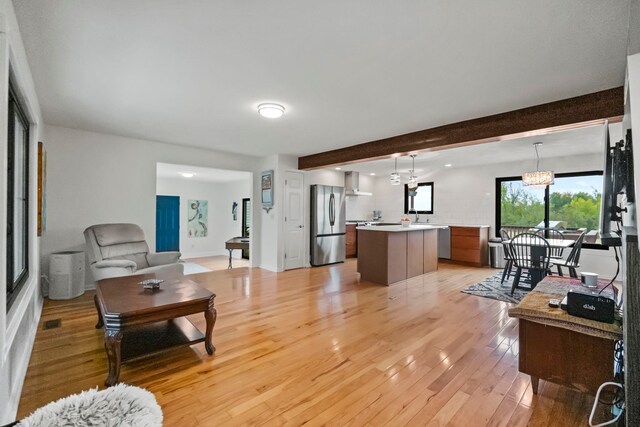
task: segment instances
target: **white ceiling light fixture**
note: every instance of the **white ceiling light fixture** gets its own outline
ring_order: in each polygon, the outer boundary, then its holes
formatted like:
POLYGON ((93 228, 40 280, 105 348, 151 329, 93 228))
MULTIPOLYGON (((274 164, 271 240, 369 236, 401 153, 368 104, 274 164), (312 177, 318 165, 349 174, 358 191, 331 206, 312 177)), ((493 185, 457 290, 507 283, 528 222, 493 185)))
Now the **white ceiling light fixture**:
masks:
POLYGON ((528 172, 523 173, 522 177, 523 185, 526 186, 543 187, 554 184, 554 171, 540 171, 539 168, 540 157, 539 156, 539 147, 544 143, 540 142, 533 143, 536 154, 536 171, 528 172))
POLYGON ((191 178, 196 175, 194 172, 181 172, 181 175, 185 178, 191 178))
POLYGON ((371 176, 375 176, 377 174, 373 173, 368 174, 371 176))
POLYGON ((408 189, 411 190, 416 190, 418 186, 418 178, 415 174, 415 160, 416 154, 409 155, 412 159, 412 168, 410 172, 410 175, 408 183, 408 189))
POLYGON ((452 167, 452 164, 448 163, 449 164, 446 164, 443 166, 449 168, 452 167))
POLYGON ((257 109, 260 115, 266 118, 274 119, 279 118, 283 115, 285 111, 285 107, 279 104, 275 103, 263 103, 258 105, 257 109))
POLYGON ((339 167, 336 167, 335 170, 340 170, 343 168, 339 167))
POLYGON ((397 157, 394 157, 395 167, 394 166, 394 170, 395 171, 390 174, 390 181, 391 185, 400 185, 401 183, 400 175, 397 171, 397 157))

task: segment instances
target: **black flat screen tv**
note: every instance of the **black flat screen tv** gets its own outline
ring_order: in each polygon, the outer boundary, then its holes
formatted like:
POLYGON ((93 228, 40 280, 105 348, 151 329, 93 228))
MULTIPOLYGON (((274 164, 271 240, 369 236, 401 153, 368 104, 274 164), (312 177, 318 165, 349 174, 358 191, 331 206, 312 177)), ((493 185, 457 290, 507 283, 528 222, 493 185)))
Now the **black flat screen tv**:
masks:
POLYGON ((611 144, 608 125, 604 125, 604 157, 603 190, 601 204, 601 222, 600 226, 601 238, 601 243, 606 246, 621 246, 621 236, 619 230, 622 220, 622 212, 626 211, 626 205, 634 202, 635 197, 633 167, 633 159, 631 129, 627 130, 624 140, 611 144), (612 223, 618 224, 615 229, 611 229, 612 223))

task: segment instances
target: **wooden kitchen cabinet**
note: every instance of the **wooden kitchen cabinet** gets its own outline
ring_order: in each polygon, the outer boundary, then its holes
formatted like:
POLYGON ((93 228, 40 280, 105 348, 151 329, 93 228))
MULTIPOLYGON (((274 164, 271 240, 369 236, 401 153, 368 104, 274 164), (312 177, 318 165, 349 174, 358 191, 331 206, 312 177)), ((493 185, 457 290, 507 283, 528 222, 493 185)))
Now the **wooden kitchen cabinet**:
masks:
POLYGON ((451 260, 457 262, 480 267, 488 265, 488 251, 489 227, 465 226, 451 226, 451 260))
POLYGON ((357 235, 356 224, 346 224, 346 258, 352 258, 357 257, 357 235))

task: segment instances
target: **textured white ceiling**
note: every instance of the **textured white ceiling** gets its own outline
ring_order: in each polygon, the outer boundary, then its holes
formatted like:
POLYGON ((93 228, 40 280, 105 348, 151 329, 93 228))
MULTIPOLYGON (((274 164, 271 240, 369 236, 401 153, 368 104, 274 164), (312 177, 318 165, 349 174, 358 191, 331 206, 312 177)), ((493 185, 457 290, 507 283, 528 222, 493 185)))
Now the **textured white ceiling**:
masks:
POLYGON ((283 154, 304 155, 606 89, 623 84, 626 57, 628 0, 460 0, 346 1, 254 0, 232 1, 126 0, 13 0, 46 123, 87 130, 254 155, 283 154), (281 102, 288 110, 280 120, 261 119, 254 108, 262 101, 281 102))

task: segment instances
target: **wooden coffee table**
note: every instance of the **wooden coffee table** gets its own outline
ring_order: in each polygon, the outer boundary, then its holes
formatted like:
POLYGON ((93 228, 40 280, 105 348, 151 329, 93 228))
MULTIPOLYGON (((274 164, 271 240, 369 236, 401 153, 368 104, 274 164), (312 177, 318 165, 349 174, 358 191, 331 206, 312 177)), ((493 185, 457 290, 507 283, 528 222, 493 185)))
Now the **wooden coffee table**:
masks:
POLYGON ((179 274, 159 273, 105 279, 98 282, 96 288, 95 302, 98 313, 98 321, 96 328, 105 327, 104 339, 109 365, 109 373, 105 382, 105 386, 112 386, 118 382, 122 362, 178 346, 204 342, 207 353, 211 355, 216 351, 210 339, 217 315, 214 305, 215 294, 179 274), (185 316, 203 312, 206 320, 206 331, 203 335, 185 316), (164 279, 158 290, 148 290, 138 283, 147 279, 164 279))

